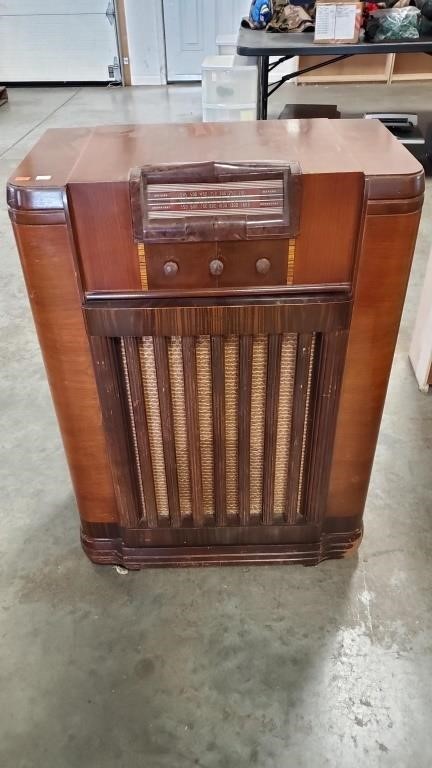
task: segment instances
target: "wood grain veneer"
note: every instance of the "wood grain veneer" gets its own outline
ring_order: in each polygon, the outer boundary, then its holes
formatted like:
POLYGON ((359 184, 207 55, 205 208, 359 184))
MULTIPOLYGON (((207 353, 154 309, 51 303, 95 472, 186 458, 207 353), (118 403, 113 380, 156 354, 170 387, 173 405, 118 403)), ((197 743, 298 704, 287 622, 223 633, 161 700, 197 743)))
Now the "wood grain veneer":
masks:
POLYGON ((114 522, 118 517, 101 418, 101 414, 79 295, 66 225, 35 225, 15 224, 14 228, 35 323, 59 423, 80 512, 84 519, 90 519, 101 523, 114 522))

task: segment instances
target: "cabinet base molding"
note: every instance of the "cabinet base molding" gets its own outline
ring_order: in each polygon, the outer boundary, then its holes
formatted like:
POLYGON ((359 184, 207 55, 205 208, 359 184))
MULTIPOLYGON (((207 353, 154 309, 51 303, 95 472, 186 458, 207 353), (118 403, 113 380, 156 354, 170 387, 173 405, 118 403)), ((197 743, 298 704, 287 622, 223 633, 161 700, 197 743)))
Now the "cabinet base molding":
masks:
POLYGON ((338 532, 323 532, 316 542, 257 545, 196 547, 133 547, 126 545, 121 536, 109 538, 100 538, 81 531, 81 541, 83 549, 91 561, 96 564, 119 565, 131 570, 138 570, 143 568, 171 566, 182 567, 240 565, 301 564, 307 566, 317 565, 325 560, 346 558, 355 554, 361 542, 363 531, 362 526, 348 531, 338 532))

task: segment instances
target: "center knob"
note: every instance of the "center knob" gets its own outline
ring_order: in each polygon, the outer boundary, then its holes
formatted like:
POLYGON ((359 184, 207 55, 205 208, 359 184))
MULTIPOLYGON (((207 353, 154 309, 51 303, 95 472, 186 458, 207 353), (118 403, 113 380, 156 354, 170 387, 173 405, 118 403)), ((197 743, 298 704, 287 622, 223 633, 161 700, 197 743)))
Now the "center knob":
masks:
POLYGON ((177 263, 173 261, 169 261, 164 264, 163 271, 164 269, 164 274, 168 277, 174 277, 178 272, 179 267, 177 263))
POLYGON ((261 258, 256 261, 256 269, 259 274, 267 274, 269 270, 271 265, 269 259, 265 258, 261 258))
POLYGON ((223 262, 219 259, 212 259, 214 260, 210 261, 209 268, 211 275, 216 276, 220 275, 223 272, 224 266, 223 262))

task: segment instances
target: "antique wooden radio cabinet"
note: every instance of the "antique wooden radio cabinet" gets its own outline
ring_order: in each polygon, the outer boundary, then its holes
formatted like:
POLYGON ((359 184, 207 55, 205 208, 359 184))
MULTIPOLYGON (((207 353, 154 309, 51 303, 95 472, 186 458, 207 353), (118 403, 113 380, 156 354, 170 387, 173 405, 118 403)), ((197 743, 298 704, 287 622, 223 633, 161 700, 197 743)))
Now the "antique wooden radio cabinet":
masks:
POLYGON ((421 166, 378 121, 320 119, 246 123, 120 126, 48 131, 17 169, 8 184, 9 209, 79 508, 83 549, 95 563, 120 563, 131 569, 145 566, 299 562, 308 565, 354 552, 362 537, 362 515, 422 205, 424 182, 421 166))

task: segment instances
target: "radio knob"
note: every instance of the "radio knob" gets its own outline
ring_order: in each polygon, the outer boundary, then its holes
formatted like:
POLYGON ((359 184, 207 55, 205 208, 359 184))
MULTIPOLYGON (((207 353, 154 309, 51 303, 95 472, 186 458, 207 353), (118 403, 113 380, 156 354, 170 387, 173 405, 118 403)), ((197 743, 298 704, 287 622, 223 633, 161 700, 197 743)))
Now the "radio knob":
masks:
POLYGON ((265 258, 261 258, 256 261, 256 269, 259 274, 267 274, 270 268, 271 264, 269 259, 265 258))
POLYGON ((167 277, 174 277, 178 272, 179 268, 177 263, 173 261, 169 261, 164 264, 164 265, 163 269, 164 273, 167 277))
POLYGON ((220 275, 223 272, 224 266, 223 262, 219 259, 212 259, 214 260, 210 261, 209 268, 211 275, 216 276, 220 275))

